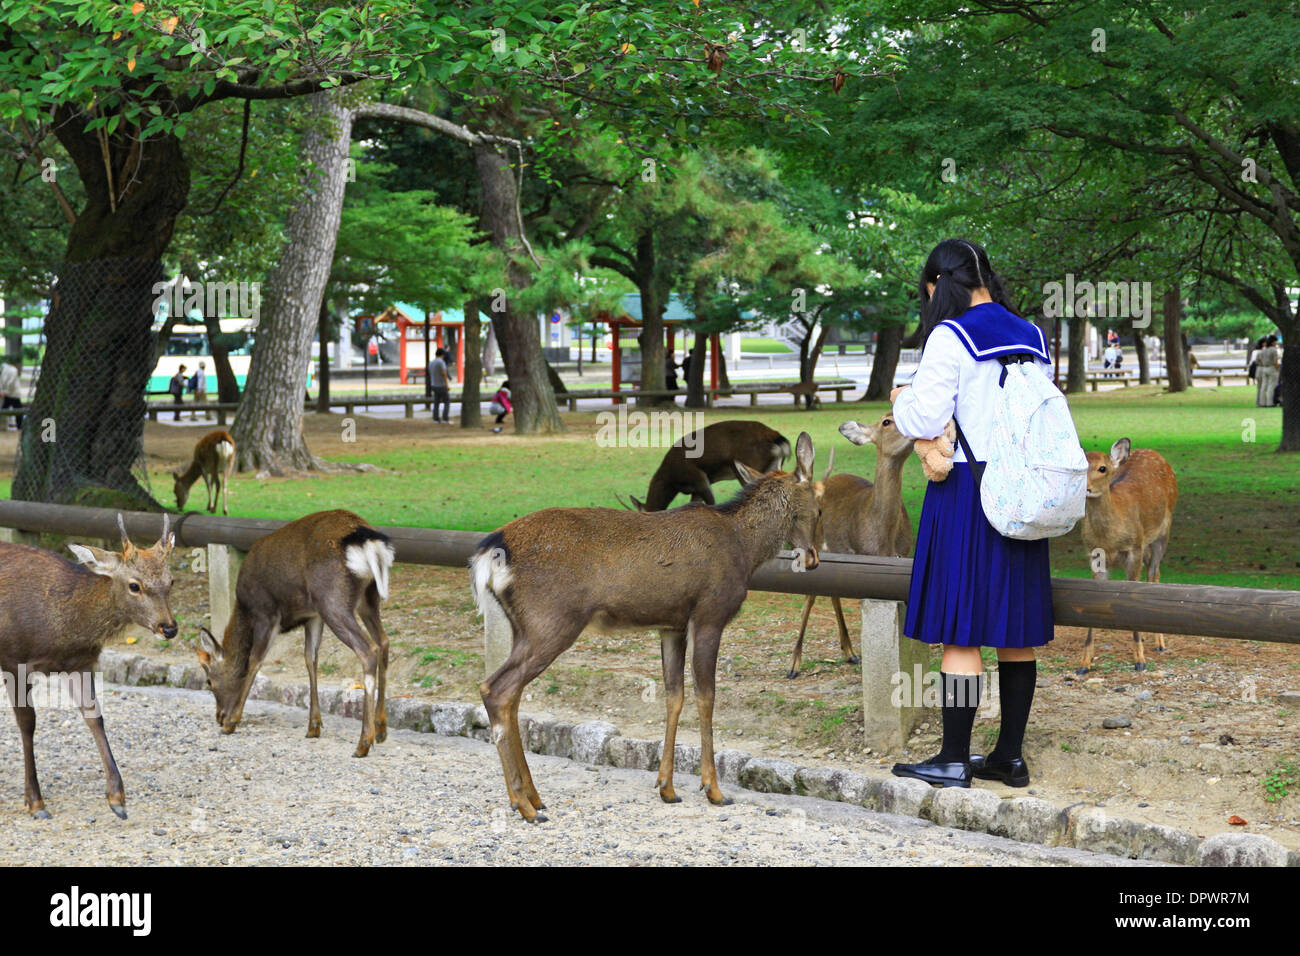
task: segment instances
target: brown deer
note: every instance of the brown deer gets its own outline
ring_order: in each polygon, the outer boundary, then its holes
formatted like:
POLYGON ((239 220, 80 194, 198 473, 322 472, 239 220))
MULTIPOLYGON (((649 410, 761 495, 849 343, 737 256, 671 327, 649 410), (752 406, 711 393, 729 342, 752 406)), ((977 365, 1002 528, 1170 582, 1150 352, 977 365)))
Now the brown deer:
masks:
POLYGON ((154 547, 142 551, 131 544, 119 513, 122 547, 119 553, 79 544, 67 545, 80 564, 39 548, 0 543, 0 665, 23 741, 26 809, 37 819, 49 819, 36 774, 33 744, 36 713, 27 698, 27 674, 39 673, 66 688, 95 739, 106 774, 108 803, 117 816, 126 820, 124 784, 107 740, 102 714, 94 687, 94 670, 104 644, 134 623, 170 640, 178 629, 167 600, 172 581, 168 562, 175 542, 164 513, 162 536, 154 547))
POLYGON ((710 484, 725 480, 741 480, 737 461, 760 473, 781 469, 790 453, 790 444, 784 436, 756 420, 726 420, 709 425, 678 440, 668 451, 650 481, 645 501, 630 496, 636 510, 643 512, 664 512, 679 494, 688 495, 692 501, 701 501, 710 505, 716 503, 710 484))
POLYGON ((471 585, 480 611, 495 601, 513 628, 513 648, 505 663, 480 686, 501 760, 511 806, 527 820, 537 822, 544 805, 528 771, 518 726, 518 704, 524 687, 544 671, 591 623, 604 628, 659 628, 667 711, 665 738, 657 785, 663 801, 680 802, 672 786, 675 736, 684 696, 683 681, 687 641, 693 641, 693 669, 701 735, 701 787, 715 806, 731 803, 718 787, 712 729, 716 662, 722 630, 742 606, 752 572, 788 542, 803 550, 803 567, 814 568, 819 563, 814 535, 822 497, 822 483, 813 480, 814 449, 806 432, 796 442, 796 471, 762 474, 738 463, 745 486, 738 496, 719 506, 696 504, 650 514, 599 508, 551 508, 523 516, 484 538, 471 561, 471 585))
POLYGON ((317 657, 325 625, 358 656, 363 666, 365 691, 361 737, 353 756, 365 757, 373 745, 386 739, 386 676, 390 646, 380 619, 380 601, 388 596, 389 572, 396 553, 388 537, 348 510, 333 510, 306 515, 257 540, 248 552, 236 580, 236 605, 220 644, 206 628, 201 630, 201 648, 196 652, 216 701, 216 719, 224 734, 236 731, 250 690, 273 637, 301 626, 305 629, 305 659, 309 675, 310 703, 307 738, 320 737, 322 722, 317 693, 317 657))
MULTIPOLYGON (((888 413, 873 425, 863 425, 855 421, 844 422, 839 428, 840 433, 856 445, 875 444, 877 452, 874 482, 853 475, 841 473, 827 477, 817 540, 823 552, 832 553, 905 557, 912 552, 911 522, 901 499, 902 470, 912 450, 914 441, 900 433, 888 413)), ((807 595, 802 613, 799 631, 786 677, 792 679, 798 676, 805 633, 816 595, 807 595)), ((851 664, 858 664, 846 624, 840 598, 832 597, 844 659, 851 664)))
POLYGON ((183 511, 192 485, 202 476, 208 493, 207 512, 215 513, 219 496, 222 500, 222 513, 228 515, 228 488, 236 460, 234 440, 227 431, 218 429, 209 433, 196 443, 193 458, 190 464, 173 472, 175 493, 178 509, 183 511))
MULTIPOLYGON (((1132 449, 1128 437, 1114 443, 1109 454, 1088 451, 1089 470, 1085 511, 1081 526, 1082 538, 1091 560, 1094 579, 1108 579, 1110 568, 1123 562, 1127 580, 1138 581, 1146 564, 1148 581, 1158 582, 1160 565, 1166 551, 1178 492, 1174 471, 1163 456, 1151 449, 1132 449)), ((1078 673, 1085 674, 1091 667, 1094 649, 1093 629, 1089 628, 1078 673)), ((1142 672, 1146 667, 1143 639, 1138 631, 1134 631, 1134 669, 1142 672)), ((1164 634, 1156 634, 1156 650, 1165 651, 1164 634)))

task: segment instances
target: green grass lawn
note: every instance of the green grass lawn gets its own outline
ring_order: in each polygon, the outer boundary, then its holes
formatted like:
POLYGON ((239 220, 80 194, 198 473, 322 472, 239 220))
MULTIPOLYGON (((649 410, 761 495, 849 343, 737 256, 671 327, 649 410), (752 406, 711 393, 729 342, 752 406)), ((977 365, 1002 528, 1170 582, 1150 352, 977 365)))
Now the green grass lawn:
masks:
MULTIPOLYGON (((1179 499, 1161 579, 1168 582, 1300 589, 1300 456, 1275 453, 1280 436, 1280 408, 1256 409, 1250 388, 1201 389, 1170 396, 1154 386, 1072 396, 1071 405, 1083 445, 1087 450, 1104 450, 1121 436, 1165 454, 1179 478, 1179 499)), ((465 433, 452 428, 416 430, 413 438, 369 440, 365 416, 356 416, 357 442, 336 459, 369 462, 387 470, 384 474, 335 475, 258 481, 250 476, 237 476, 231 500, 235 514, 290 519, 311 511, 337 507, 351 508, 377 524, 488 531, 528 512, 550 506, 618 506, 614 493, 642 495, 664 447, 602 447, 596 440, 596 413, 568 414, 570 433, 550 438, 465 433)), ((844 419, 876 420, 886 409, 884 404, 828 404, 821 410, 807 413, 788 406, 710 410, 704 421, 759 417, 793 440, 804 429, 814 438, 820 472, 830 448, 835 448, 836 470, 872 476, 875 449, 851 446, 836 430, 844 419)), ((1055 575, 1087 576, 1086 556, 1077 530, 1052 544, 1055 575)), ((911 461, 904 472, 904 499, 916 527, 925 484, 918 461, 911 461)), ((170 502, 170 479, 162 467, 150 473, 155 492, 170 502)), ((721 501, 736 491, 734 482, 714 486, 721 501)))

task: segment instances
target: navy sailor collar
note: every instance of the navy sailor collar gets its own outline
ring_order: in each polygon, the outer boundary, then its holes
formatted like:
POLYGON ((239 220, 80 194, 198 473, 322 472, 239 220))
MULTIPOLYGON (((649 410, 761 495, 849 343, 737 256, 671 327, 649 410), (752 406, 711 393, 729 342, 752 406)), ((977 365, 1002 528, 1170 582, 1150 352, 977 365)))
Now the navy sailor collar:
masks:
POLYGON ((951 328, 975 361, 993 359, 1004 355, 1028 352, 1045 361, 1050 361, 1043 332, 1038 326, 1013 314, 997 303, 989 302, 974 306, 960 316, 939 323, 951 328))

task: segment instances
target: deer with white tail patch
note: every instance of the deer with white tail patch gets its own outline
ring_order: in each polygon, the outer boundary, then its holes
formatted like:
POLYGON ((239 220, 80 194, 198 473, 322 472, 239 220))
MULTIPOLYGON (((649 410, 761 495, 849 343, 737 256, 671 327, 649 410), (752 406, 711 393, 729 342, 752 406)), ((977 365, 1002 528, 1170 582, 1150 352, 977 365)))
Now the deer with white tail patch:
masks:
POLYGON ((217 703, 216 717, 223 733, 233 733, 242 719, 243 709, 257 673, 275 634, 305 627, 305 658, 311 687, 307 737, 320 737, 322 722, 317 692, 317 657, 326 624, 362 663, 365 689, 361 735, 354 756, 365 757, 376 742, 386 739, 386 678, 390 645, 380 619, 380 602, 388 595, 390 570, 396 555, 390 539, 350 511, 334 510, 307 515, 254 542, 244 560, 236 584, 236 604, 220 644, 206 628, 201 630, 202 648, 196 652, 217 703))
POLYGON ((510 804, 526 820, 539 822, 544 805, 528 770, 518 724, 518 706, 524 687, 544 671, 591 624, 604 628, 659 628, 668 718, 656 787, 665 803, 680 802, 673 786, 675 737, 684 698, 684 668, 688 637, 693 643, 693 670, 701 740, 701 787, 715 806, 730 803, 718 786, 712 730, 716 662, 722 630, 742 606, 753 571, 788 543, 803 551, 803 567, 818 566, 815 527, 820 516, 823 484, 813 479, 814 448, 806 432, 796 442, 797 469, 761 474, 737 462, 745 487, 738 496, 721 505, 691 504, 668 511, 645 513, 599 508, 551 508, 523 516, 486 537, 471 560, 471 586, 480 611, 495 601, 513 629, 513 646, 507 661, 480 686, 503 768, 510 804))

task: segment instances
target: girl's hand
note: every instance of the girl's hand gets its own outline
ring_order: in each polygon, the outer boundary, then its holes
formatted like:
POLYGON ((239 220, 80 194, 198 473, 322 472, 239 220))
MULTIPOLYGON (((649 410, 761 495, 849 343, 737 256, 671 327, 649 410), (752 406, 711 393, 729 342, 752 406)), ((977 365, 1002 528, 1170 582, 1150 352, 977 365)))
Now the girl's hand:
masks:
POLYGON ((894 403, 897 397, 901 392, 910 387, 910 385, 903 385, 892 389, 889 398, 891 405, 894 403))

